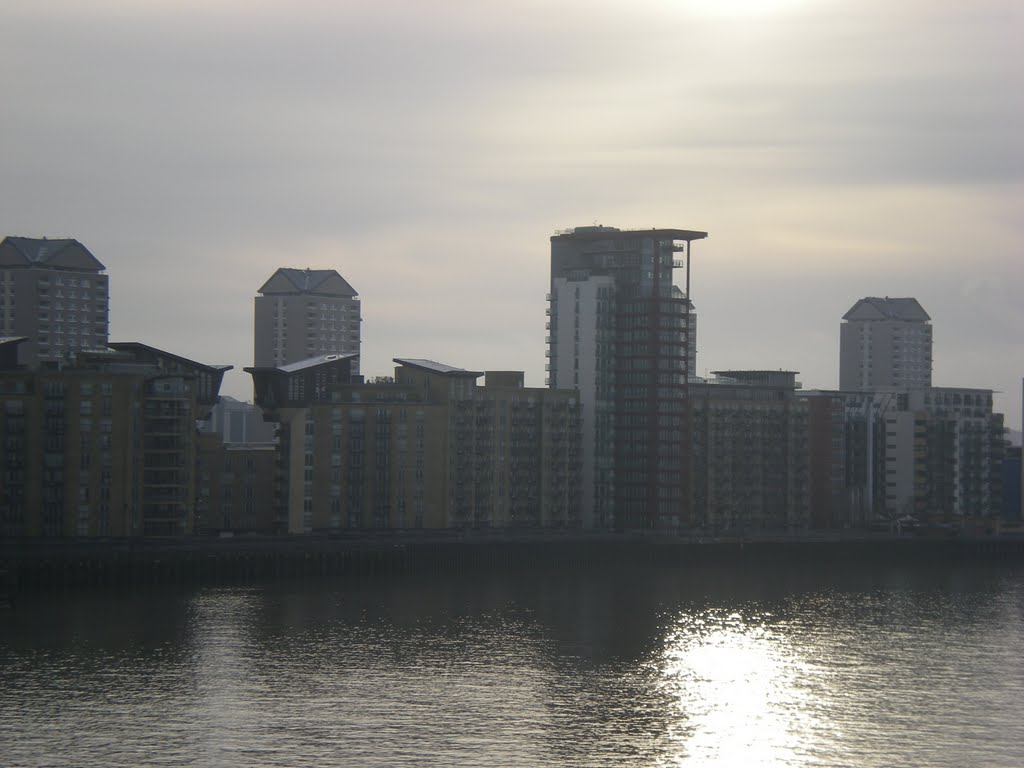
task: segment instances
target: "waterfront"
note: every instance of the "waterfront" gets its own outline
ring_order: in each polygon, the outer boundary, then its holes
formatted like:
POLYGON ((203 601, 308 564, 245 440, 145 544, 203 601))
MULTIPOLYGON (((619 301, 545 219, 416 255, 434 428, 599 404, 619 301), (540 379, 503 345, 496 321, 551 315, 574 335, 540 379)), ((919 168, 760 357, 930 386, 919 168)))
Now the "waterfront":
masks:
POLYGON ((1024 726, 1017 710, 1024 669, 1019 651, 1024 625, 1024 567, 1014 563, 733 563, 725 565, 520 568, 500 572, 391 574, 383 584, 344 584, 328 579, 264 585, 34 594, 0 615, 0 764, 7 766, 108 765, 293 766, 349 765, 614 766, 624 765, 1013 766, 1024 763, 1024 726))

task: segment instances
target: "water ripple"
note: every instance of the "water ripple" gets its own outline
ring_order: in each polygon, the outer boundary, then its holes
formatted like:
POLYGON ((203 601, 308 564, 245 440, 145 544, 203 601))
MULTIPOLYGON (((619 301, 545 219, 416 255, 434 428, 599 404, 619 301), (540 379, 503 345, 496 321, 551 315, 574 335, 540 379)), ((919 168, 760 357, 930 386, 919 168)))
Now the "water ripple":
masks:
POLYGON ((1012 766, 1024 764, 1024 727, 1017 711, 1024 674, 1019 645, 1024 627, 1024 570, 951 568, 924 572, 910 568, 838 573, 792 569, 745 574, 719 569, 506 577, 467 583, 451 578, 343 591, 314 586, 285 589, 212 589, 183 594, 48 598, 6 613, 0 631, 0 762, 4 766, 509 766, 567 766, 1012 766))

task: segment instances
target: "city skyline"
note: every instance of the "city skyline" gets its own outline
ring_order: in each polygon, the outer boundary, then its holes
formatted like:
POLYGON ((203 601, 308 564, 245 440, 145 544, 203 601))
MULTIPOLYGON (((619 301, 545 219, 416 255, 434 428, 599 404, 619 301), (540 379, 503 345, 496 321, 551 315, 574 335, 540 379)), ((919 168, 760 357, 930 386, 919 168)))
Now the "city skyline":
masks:
POLYGON ((933 318, 935 386, 994 388, 1008 427, 1020 429, 1024 270, 1020 269, 1023 107, 1013 98, 1024 76, 1015 39, 1022 12, 1010 2, 881 4, 769 2, 716 15, 707 4, 650 2, 629 5, 564 3, 486 10, 444 3, 439 11, 404 3, 316 5, 299 12, 269 2, 251 9, 233 3, 153 5, 144 10, 117 3, 38 3, 0 9, 8 35, 0 92, 13 108, 3 129, 4 145, 1 231, 4 235, 79 239, 106 267, 110 282, 110 338, 143 341, 195 359, 233 365, 223 393, 251 400, 252 292, 278 267, 336 269, 358 289, 363 305, 362 371, 388 375, 395 355, 413 355, 470 367, 525 369, 528 385, 542 386, 549 236, 557 229, 600 223, 628 229, 691 221, 712 234, 695 254, 693 300, 701 322, 696 372, 743 367, 798 370, 805 388, 837 388, 841 314, 863 296, 914 296, 933 318))

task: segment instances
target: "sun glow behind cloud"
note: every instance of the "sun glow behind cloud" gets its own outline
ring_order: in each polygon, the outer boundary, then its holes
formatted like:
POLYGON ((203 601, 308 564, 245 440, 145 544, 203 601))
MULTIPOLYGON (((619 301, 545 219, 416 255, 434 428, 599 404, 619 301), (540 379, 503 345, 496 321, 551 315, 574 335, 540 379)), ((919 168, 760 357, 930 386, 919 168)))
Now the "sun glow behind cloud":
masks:
MULTIPOLYGON (((970 316, 972 295, 1007 305, 991 310, 1008 327, 1020 314, 1009 299, 1022 291, 1019 215, 1024 173, 1024 102, 1006 96, 1022 89, 1019 4, 994 0, 887 3, 880 0, 693 0, 569 0, 500 6, 458 2, 257 3, 77 3, 43 1, 0 10, 7 42, 0 54, 0 96, 11 106, 0 132, 11 151, 0 157, 2 234, 77 236, 109 267, 114 336, 152 341, 197 360, 250 365, 252 299, 255 289, 279 266, 331 265, 351 277, 365 304, 364 371, 387 374, 394 354, 420 355, 420 329, 435 327, 431 348, 453 365, 526 368, 530 383, 543 382, 547 237, 556 229, 594 222, 623 227, 680 226, 710 231, 696 253, 695 298, 701 319, 698 367, 792 367, 808 386, 835 387, 839 317, 861 295, 918 295, 935 322, 937 370, 969 355, 985 364, 935 383, 993 387, 1011 393, 999 405, 1019 413, 1019 355, 970 316), (205 296, 184 314, 170 297, 165 310, 139 299, 157 273, 171 298, 201 279, 205 296), (483 296, 502 290, 502 312, 466 311, 465 295, 483 296), (969 257, 990 282, 966 291, 956 270, 969 257), (479 360, 479 337, 502 338, 489 360, 479 360)), ((227 392, 245 396, 249 381, 237 374, 227 392)))
POLYGON ((700 16, 717 17, 761 17, 793 11, 805 4, 808 0, 664 0, 664 5, 668 8, 700 16))

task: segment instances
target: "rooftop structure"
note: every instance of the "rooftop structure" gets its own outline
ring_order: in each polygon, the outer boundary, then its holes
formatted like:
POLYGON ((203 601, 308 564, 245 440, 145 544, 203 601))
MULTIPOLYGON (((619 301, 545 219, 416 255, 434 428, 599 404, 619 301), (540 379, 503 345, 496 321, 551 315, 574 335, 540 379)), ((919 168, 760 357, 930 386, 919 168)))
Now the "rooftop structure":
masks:
POLYGON ((330 401, 333 390, 339 386, 352 383, 356 375, 353 371, 358 363, 357 354, 330 354, 297 361, 288 365, 274 366, 254 366, 243 369, 253 377, 256 403, 267 411, 289 407, 298 407, 311 401, 330 401))
POLYGON ((474 372, 445 364, 425 359, 407 358, 393 358, 393 361, 400 365, 418 368, 440 374, 460 376, 468 376, 473 378, 477 378, 485 374, 482 372, 474 372))
POLYGON ((111 350, 128 353, 133 361, 149 365, 166 374, 186 376, 195 382, 195 394, 198 406, 205 406, 207 410, 217 403, 221 384, 225 373, 232 369, 232 365, 208 365, 138 342, 113 342, 108 346, 111 350))

